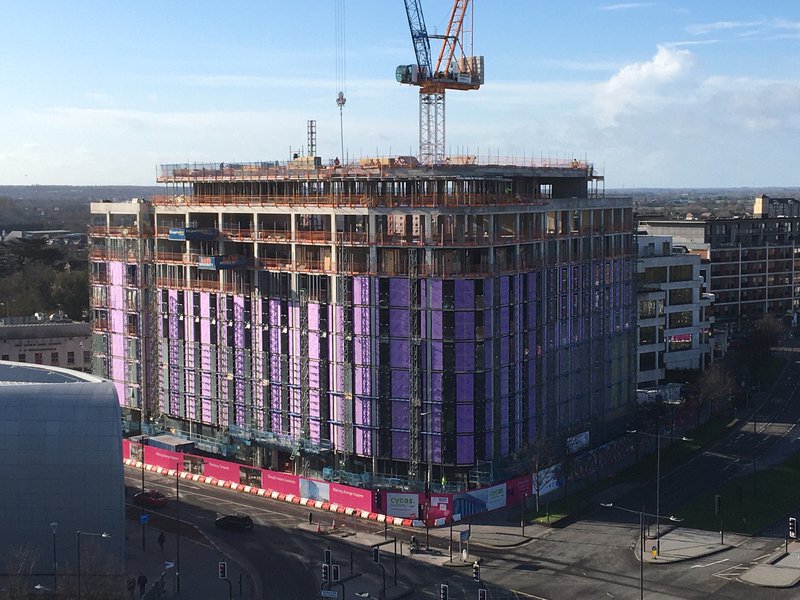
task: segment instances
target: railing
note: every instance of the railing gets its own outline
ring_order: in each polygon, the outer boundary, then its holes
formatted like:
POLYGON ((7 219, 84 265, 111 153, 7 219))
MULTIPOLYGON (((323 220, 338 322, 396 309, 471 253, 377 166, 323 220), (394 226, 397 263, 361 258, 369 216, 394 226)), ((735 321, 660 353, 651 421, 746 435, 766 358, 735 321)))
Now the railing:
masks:
POLYGON ((364 157, 346 163, 331 161, 326 165, 315 168, 293 161, 161 164, 157 180, 211 179, 230 180, 246 178, 277 178, 290 177, 305 173, 321 177, 328 176, 339 177, 364 172, 380 171, 429 170, 433 168, 444 171, 473 166, 540 168, 574 170, 590 176, 601 175, 595 172, 593 164, 576 158, 511 156, 502 156, 498 153, 493 155, 459 154, 446 157, 442 163, 432 167, 422 165, 413 157, 388 157, 384 156, 364 157))
POLYGON ((91 225, 88 228, 88 235, 104 236, 135 237, 149 235, 153 234, 153 230, 150 226, 145 226, 140 229, 135 225, 121 226, 91 225))
POLYGON ((229 239, 248 240, 253 239, 253 233, 251 229, 246 229, 231 227, 223 225, 219 230, 220 234, 229 238, 229 239))
POLYGON ((288 270, 292 269, 292 259, 288 258, 287 259, 275 258, 262 258, 258 257, 255 261, 256 268, 260 269, 283 270, 288 270))
POLYGON ((549 198, 506 194, 442 194, 389 196, 391 195, 373 196, 366 194, 347 195, 329 194, 312 195, 258 196, 207 195, 199 196, 153 196, 154 206, 221 206, 271 207, 275 206, 306 207, 410 208, 469 207, 520 206, 539 206, 548 204, 549 198))
POLYGON ((292 242, 291 232, 290 230, 261 230, 253 232, 256 240, 263 241, 292 242))
POLYGON ((331 240, 331 231, 305 231, 297 230, 295 233, 295 239, 299 242, 306 242, 329 243, 331 240))
POLYGON ((111 249, 94 246, 91 249, 89 253, 90 258, 95 259, 115 260, 124 261, 130 260, 133 261, 137 260, 137 253, 134 251, 130 251, 115 249, 111 249))

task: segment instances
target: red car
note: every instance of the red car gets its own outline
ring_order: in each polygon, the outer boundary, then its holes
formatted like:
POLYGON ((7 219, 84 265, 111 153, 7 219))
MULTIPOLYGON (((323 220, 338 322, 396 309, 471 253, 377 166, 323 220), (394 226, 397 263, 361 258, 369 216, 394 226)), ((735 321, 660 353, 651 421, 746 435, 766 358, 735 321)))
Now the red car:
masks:
POLYGON ((166 496, 160 491, 151 489, 139 492, 134 495, 133 500, 134 504, 140 506, 151 508, 160 508, 166 506, 167 502, 166 496))

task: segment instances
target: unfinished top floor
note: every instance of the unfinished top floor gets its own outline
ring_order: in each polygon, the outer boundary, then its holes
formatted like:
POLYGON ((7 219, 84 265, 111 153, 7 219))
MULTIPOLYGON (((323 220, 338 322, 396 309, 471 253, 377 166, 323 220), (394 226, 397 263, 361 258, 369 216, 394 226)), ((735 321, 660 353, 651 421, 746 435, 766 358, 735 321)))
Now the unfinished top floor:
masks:
POLYGON ((425 167, 409 157, 364 159, 355 164, 322 166, 319 162, 259 163, 235 164, 230 163, 162 165, 158 181, 167 185, 167 195, 155 199, 156 205, 189 204, 285 205, 311 205, 331 207, 457 207, 540 204, 566 199, 603 197, 602 176, 595 173, 591 164, 574 159, 566 161, 529 161, 525 164, 479 164, 470 157, 461 157, 447 164, 425 167))

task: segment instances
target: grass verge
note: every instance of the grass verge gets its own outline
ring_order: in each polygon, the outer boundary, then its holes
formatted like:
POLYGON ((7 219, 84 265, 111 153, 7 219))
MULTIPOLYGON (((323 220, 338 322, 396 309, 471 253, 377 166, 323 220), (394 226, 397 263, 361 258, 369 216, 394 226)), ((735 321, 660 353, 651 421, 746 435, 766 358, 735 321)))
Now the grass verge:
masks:
POLYGON ((723 530, 747 534, 756 534, 797 509, 797 491, 800 487, 800 452, 793 455, 784 463, 771 469, 731 481, 713 492, 700 496, 676 512, 677 516, 683 519, 682 526, 707 530, 720 530, 720 517, 715 514, 715 496, 719 494, 723 530))

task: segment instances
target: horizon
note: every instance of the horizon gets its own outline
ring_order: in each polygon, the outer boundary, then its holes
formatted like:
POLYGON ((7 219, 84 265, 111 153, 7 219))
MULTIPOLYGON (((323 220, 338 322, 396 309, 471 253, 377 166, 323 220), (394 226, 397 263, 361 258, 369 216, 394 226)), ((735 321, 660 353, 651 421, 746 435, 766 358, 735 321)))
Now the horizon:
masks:
MULTIPOLYGON (((340 137, 336 90, 342 86, 348 101, 343 112, 345 154, 350 157, 417 153, 418 90, 395 82, 394 67, 413 62, 413 48, 402 3, 345 0, 346 80, 337 82, 335 3, 317 0, 223 11, 208 1, 97 6, 83 1, 68 5, 46 0, 13 5, 8 33, 0 42, 7 89, 16 91, 0 100, 0 185, 154 185, 160 163, 281 161, 306 145, 306 121, 317 120, 319 156, 330 160, 339 154, 340 137)), ((662 2, 611 3, 582 0, 567 7, 511 0, 498 5, 475 1, 474 52, 486 56, 486 83, 479 91, 447 93, 447 153, 515 156, 580 157, 594 164, 611 189, 716 189, 793 187, 800 118, 800 80, 796 68, 800 30, 800 4, 777 0, 766 7, 713 0, 685 6, 662 2)), ((428 32, 443 31, 451 3, 441 0, 423 0, 428 32)))

